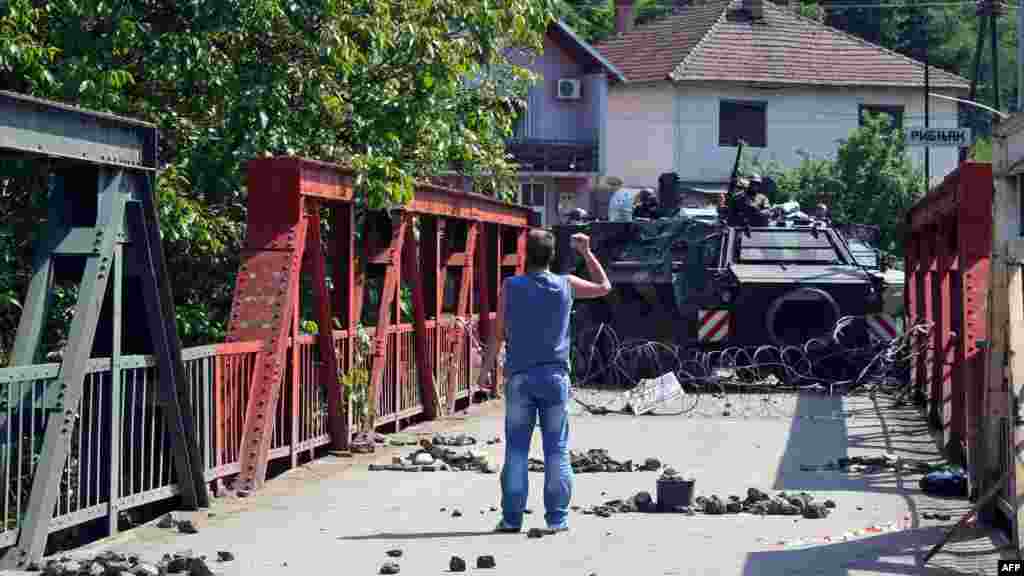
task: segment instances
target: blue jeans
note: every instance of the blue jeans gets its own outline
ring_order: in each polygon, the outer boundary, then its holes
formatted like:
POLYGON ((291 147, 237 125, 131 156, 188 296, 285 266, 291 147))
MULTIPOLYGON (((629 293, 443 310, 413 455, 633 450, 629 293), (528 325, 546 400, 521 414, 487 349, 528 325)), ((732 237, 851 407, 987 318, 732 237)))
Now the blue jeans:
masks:
POLYGON ((501 473, 503 520, 508 527, 521 527, 528 494, 528 459, 532 436, 539 415, 545 464, 544 500, 546 521, 549 528, 562 528, 567 526, 568 510, 573 488, 573 474, 569 457, 569 423, 568 412, 569 378, 563 367, 538 367, 509 377, 506 383, 506 409, 505 426, 506 446, 504 466, 501 473))

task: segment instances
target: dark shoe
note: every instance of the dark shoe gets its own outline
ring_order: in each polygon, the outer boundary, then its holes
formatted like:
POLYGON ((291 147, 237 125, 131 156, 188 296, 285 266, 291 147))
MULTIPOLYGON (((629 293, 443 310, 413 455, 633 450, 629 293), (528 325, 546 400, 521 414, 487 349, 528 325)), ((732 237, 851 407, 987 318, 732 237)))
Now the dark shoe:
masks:
POLYGON ((521 532, 521 527, 515 527, 508 525, 502 520, 495 529, 494 532, 499 533, 517 533, 521 532))
POLYGON ((551 535, 555 534, 569 531, 569 526, 562 526, 560 527, 548 527, 545 531, 546 534, 551 535))

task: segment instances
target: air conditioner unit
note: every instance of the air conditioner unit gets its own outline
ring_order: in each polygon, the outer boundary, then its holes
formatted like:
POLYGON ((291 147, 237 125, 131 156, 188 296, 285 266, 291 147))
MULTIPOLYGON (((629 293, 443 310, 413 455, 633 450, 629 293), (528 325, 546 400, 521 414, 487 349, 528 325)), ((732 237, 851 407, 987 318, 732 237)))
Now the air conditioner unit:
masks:
POLYGON ((561 100, 579 100, 581 97, 581 87, 579 79, 562 78, 558 80, 557 88, 558 88, 557 98, 561 100))

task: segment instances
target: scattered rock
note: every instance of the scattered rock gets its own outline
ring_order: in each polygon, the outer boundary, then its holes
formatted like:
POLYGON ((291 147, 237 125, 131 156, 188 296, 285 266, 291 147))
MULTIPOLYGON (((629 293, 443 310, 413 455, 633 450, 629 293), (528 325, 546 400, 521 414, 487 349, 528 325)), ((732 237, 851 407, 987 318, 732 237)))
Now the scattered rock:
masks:
POLYGON ((488 569, 495 568, 496 564, 494 557, 491 555, 482 555, 477 558, 476 564, 476 568, 481 569, 488 569))
POLYGON ((194 534, 198 533, 198 530, 190 520, 184 520, 177 523, 177 527, 179 532, 185 534, 194 534))
POLYGON ((177 524, 174 517, 172 513, 167 513, 161 517, 157 525, 158 528, 165 529, 175 528, 177 524))
POLYGON ((188 565, 188 572, 189 576, 214 576, 213 571, 208 567, 203 558, 194 558, 189 558, 188 565))
POLYGON ((653 512, 655 508, 653 499, 649 493, 645 491, 641 491, 634 495, 631 499, 632 506, 639 512, 653 512))
POLYGON ((232 561, 236 558, 233 553, 229 551, 218 551, 217 554, 218 561, 223 562, 227 562, 232 561))
POLYGON ((460 517, 462 516, 462 512, 460 510, 456 509, 452 511, 451 516, 452 517, 460 517))
POLYGON ((161 576, 161 571, 159 567, 153 564, 147 563, 138 563, 133 568, 131 573, 135 576, 161 576))
POLYGON ((817 503, 810 503, 805 506, 802 511, 804 518, 815 519, 823 518, 827 517, 830 511, 825 505, 817 503))
POLYGON ((527 537, 532 539, 543 538, 544 533, 541 529, 537 528, 530 528, 527 533, 527 537))
POLYGON ((836 508, 836 503, 832 500, 829 499, 824 501, 824 506, 827 508, 832 509, 836 508))
POLYGON ((393 562, 385 562, 381 567, 378 574, 387 575, 392 575, 400 573, 400 567, 397 563, 393 562))
POLYGON ((386 554, 390 557, 394 558, 398 558, 402 556, 403 555, 403 551, 399 549, 391 549, 386 552, 386 554))
POLYGON ((654 458, 646 458, 644 464, 638 469, 645 471, 656 471, 660 469, 662 465, 658 459, 654 458))
POLYGON ((457 556, 452 556, 449 563, 449 570, 452 572, 464 572, 467 566, 465 560, 457 556))

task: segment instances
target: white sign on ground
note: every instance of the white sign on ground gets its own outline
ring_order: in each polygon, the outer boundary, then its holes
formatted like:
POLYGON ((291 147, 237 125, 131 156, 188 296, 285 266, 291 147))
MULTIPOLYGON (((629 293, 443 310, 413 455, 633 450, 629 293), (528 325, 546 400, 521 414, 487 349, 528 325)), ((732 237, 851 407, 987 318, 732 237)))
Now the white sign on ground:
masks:
POLYGON ((921 147, 925 146, 934 147, 967 147, 971 145, 971 128, 934 128, 912 127, 905 130, 907 146, 921 147))
POLYGON ((657 406, 673 400, 683 395, 683 391, 681 385, 672 371, 653 379, 644 379, 639 382, 636 388, 628 393, 628 403, 634 415, 642 415, 652 410, 657 406))

